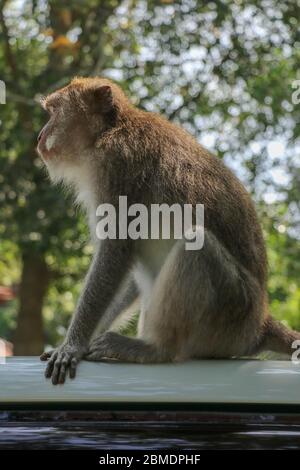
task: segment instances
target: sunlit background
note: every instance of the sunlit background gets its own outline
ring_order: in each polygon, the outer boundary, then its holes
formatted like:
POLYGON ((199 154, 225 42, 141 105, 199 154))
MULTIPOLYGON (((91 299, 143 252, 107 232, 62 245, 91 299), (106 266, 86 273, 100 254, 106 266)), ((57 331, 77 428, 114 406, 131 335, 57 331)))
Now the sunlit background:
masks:
POLYGON ((200 142, 226 161, 243 181, 255 200, 264 231, 269 255, 269 295, 273 315, 295 328, 300 329, 300 226, 299 207, 300 185, 300 104, 292 103, 293 83, 300 78, 299 2, 270 0, 200 1, 88 0, 84 1, 0 0, 0 79, 6 83, 6 104, 0 104, 0 336, 7 341, 6 354, 40 354, 45 346, 54 345, 61 341, 73 311, 92 252, 83 215, 73 209, 70 197, 50 185, 35 150, 36 137, 46 118, 38 104, 39 97, 65 84, 75 75, 102 75, 117 80, 136 104, 148 110, 160 112, 187 128, 200 142))

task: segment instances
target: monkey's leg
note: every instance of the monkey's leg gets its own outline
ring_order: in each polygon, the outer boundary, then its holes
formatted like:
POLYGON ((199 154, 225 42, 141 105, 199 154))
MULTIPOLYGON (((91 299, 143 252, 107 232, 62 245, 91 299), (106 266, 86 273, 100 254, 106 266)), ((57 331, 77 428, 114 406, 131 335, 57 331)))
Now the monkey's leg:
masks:
POLYGON ((123 362, 140 363, 151 363, 168 362, 172 360, 171 354, 166 351, 163 351, 159 349, 153 344, 148 343, 141 339, 128 337, 112 331, 108 331, 94 339, 90 344, 88 352, 84 358, 85 359, 91 361, 100 361, 106 358, 113 359, 117 359, 123 362))
MULTIPOLYGON (((93 361, 99 361, 105 358, 110 358, 117 359, 124 362, 150 363, 167 362, 171 361, 175 358, 175 353, 173 349, 165 346, 164 342, 156 341, 156 337, 159 338, 159 335, 154 334, 152 338, 148 337, 140 337, 145 328, 144 320, 139 328, 139 338, 132 338, 121 335, 114 332, 107 332, 95 338, 90 344, 85 359, 93 361)), ((156 290, 160 290, 162 275, 160 274, 156 282, 157 289, 153 289, 152 297, 156 296, 156 290)), ((168 272, 172 269, 173 257, 162 270, 168 272)), ((142 312, 143 317, 152 315, 150 308, 148 312, 142 312)), ((157 307, 153 306, 152 310, 157 307)), ((146 307, 142 305, 143 309, 146 307)))
POLYGON ((150 304, 145 315, 145 320, 138 339, 128 338, 118 335, 108 333, 97 338, 91 343, 86 357, 90 360, 100 360, 106 357, 119 359, 121 361, 146 363, 175 361, 195 357, 229 357, 245 354, 257 339, 262 321, 262 296, 255 280, 235 262, 233 258, 208 229, 205 235, 205 243, 202 250, 190 251, 185 249, 185 240, 178 241, 171 251, 154 284, 150 304))
MULTIPOLYGON (((132 305, 134 301, 138 298, 139 294, 136 284, 132 276, 129 276, 124 282, 116 296, 111 303, 104 315, 101 319, 93 337, 97 336, 102 333, 108 330, 112 325, 116 318, 120 316, 122 312, 132 305)), ((126 318, 120 323, 125 323, 126 318)))
POLYGON ((269 316, 265 321, 263 326, 262 333, 259 343, 253 350, 252 354, 257 354, 263 351, 273 351, 278 353, 287 354, 291 355, 294 350, 292 347, 293 342, 296 340, 300 340, 300 333, 294 330, 287 328, 283 324, 269 316))
MULTIPOLYGON (((93 361, 100 361, 106 358, 117 359, 123 362, 149 363, 168 362, 174 360, 176 352, 171 346, 168 341, 164 341, 165 334, 162 341, 160 335, 162 332, 156 332, 155 326, 152 330, 150 335, 145 334, 145 326, 147 322, 143 321, 142 325, 139 329, 139 338, 131 338, 113 332, 109 332, 102 334, 94 339, 90 344, 85 359, 93 361)), ((178 249, 176 248, 173 255, 168 255, 168 260, 163 267, 155 283, 152 294, 153 300, 157 295, 164 302, 160 292, 165 283, 165 278, 168 279, 171 271, 175 268, 174 264, 178 255, 178 249)), ((143 312, 144 319, 148 316, 150 323, 155 308, 163 312, 163 308, 151 300, 147 312, 143 312)), ((181 240, 180 244, 184 244, 181 240)))

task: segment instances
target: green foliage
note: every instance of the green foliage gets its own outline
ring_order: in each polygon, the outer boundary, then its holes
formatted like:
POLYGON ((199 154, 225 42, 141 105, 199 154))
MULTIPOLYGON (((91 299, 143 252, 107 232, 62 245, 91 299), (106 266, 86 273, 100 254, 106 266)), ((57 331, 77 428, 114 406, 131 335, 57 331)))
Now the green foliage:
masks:
MULTIPOLYGON (((288 233, 288 225, 282 216, 280 221, 276 221, 274 226, 269 229, 267 237, 268 256, 270 272, 269 283, 270 308, 273 315, 278 319, 283 320, 293 328, 300 330, 300 288, 299 284, 300 262, 300 240, 296 240, 290 237, 288 233)), ((277 214, 280 214, 280 209, 277 208, 277 214)))
POLYGON ((6 340, 11 340, 12 338, 12 331, 15 329, 16 325, 16 317, 17 301, 14 300, 10 302, 3 306, 0 305, 0 331, 1 337, 8 339, 6 340))
MULTIPOLYGON (((300 192, 299 135, 300 107, 291 103, 292 85, 300 68, 298 19, 300 15, 299 2, 267 0, 209 2, 190 0, 129 0, 125 1, 107 0, 67 1, 49 0, 44 2, 0 0, 0 77, 7 85, 7 104, 0 107, 0 284, 10 285, 20 278, 20 260, 24 253, 38 253, 45 259, 53 276, 44 309, 46 340, 49 345, 59 341, 72 313, 80 288, 80 283, 90 258, 86 225, 82 214, 73 208, 71 195, 66 196, 61 189, 51 187, 34 149, 36 137, 46 118, 37 101, 39 97, 66 83, 75 75, 104 75, 117 79, 135 102, 147 109, 161 112, 183 125, 205 144, 210 146, 237 170, 257 201, 265 228, 270 260, 270 291, 271 307, 277 318, 283 318, 293 326, 300 328, 299 301, 299 202, 300 192), (266 144, 277 138, 283 139, 286 149, 284 159, 269 158, 266 144), (271 171, 281 168, 289 182, 286 186, 276 185, 271 171), (263 194, 271 187, 281 203, 268 205, 263 194)), ((13 329, 16 303, 1 311, 0 335, 7 335, 13 329)))

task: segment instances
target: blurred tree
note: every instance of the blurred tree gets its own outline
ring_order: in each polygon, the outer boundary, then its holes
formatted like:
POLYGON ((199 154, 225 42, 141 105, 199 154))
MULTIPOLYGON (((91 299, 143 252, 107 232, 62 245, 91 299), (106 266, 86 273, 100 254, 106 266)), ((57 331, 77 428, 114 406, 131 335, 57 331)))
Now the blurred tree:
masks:
POLYGON ((292 299, 283 281, 275 282, 281 259, 287 262, 285 283, 297 278, 292 273, 296 253, 299 248, 299 237, 292 225, 299 215, 299 165, 295 160, 299 152, 299 118, 300 108, 291 104, 291 85, 299 68, 299 35, 298 22, 300 7, 298 1, 244 0, 210 2, 191 0, 174 1, 164 0, 93 0, 68 2, 55 0, 31 1, 0 0, 0 78, 6 82, 8 93, 6 106, 1 105, 0 203, 0 237, 19 248, 15 256, 21 265, 18 318, 14 340, 16 354, 40 354, 44 343, 42 316, 43 305, 49 335, 46 341, 53 344, 64 332, 68 316, 72 311, 79 288, 78 281, 88 263, 90 251, 86 243, 86 228, 81 216, 72 208, 71 199, 50 186, 34 151, 36 136, 44 121, 43 112, 35 101, 39 96, 67 83, 72 76, 102 74, 120 81, 136 103, 150 110, 159 111, 180 122, 207 146, 213 148, 236 168, 257 200, 268 235, 271 266, 275 273, 270 284, 272 306, 280 299, 293 309, 293 322, 299 324, 299 287, 292 299), (276 189, 282 195, 277 205, 267 207, 263 196, 274 184, 271 170, 282 165, 290 187, 276 189), (286 147, 285 161, 268 156, 268 143, 280 136, 286 147), (285 297, 280 294, 280 288, 287 293, 285 297), (49 295, 45 304, 45 296, 50 287, 49 295))
POLYGON ((42 351, 44 344, 42 313, 45 297, 51 279, 67 274, 68 270, 64 260, 76 255, 80 258, 82 249, 86 240, 86 231, 83 223, 79 220, 69 199, 58 194, 57 189, 50 187, 35 151, 37 133, 45 119, 35 99, 41 93, 63 85, 76 73, 91 73, 92 69, 98 66, 101 53, 101 40, 107 19, 115 7, 117 2, 112 1, 94 2, 76 2, 71 5, 67 2, 53 1, 40 5, 35 2, 23 2, 21 8, 13 2, 1 0, 0 5, 1 44, 0 57, 2 77, 9 91, 7 106, 3 107, 0 169, 3 186, 1 210, 2 238, 14 241, 18 247, 22 265, 19 295, 19 307, 16 329, 14 336, 15 354, 34 355, 42 351))

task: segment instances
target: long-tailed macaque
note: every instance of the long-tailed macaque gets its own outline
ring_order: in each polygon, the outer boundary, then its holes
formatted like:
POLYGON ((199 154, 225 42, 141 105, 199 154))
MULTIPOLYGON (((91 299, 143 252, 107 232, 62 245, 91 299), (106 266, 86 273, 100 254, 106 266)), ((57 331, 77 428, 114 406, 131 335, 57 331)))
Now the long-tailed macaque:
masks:
POLYGON ((119 195, 127 196, 128 204, 142 203, 148 207, 152 204, 203 204, 205 209, 205 242, 201 250, 186 250, 184 237, 180 240, 108 239, 95 241, 95 252, 78 305, 63 343, 60 347, 42 355, 41 360, 48 360, 45 374, 55 384, 64 382, 67 372, 73 379, 79 360, 84 359, 95 361, 110 358, 125 362, 148 363, 183 361, 189 358, 228 358, 255 354, 264 349, 291 354, 293 341, 300 338, 300 334, 285 327, 270 317, 266 288, 267 262, 262 233, 253 204, 242 184, 220 160, 205 149, 188 133, 160 116, 137 108, 131 104, 118 85, 104 78, 75 78, 70 84, 42 100, 42 105, 50 113, 50 119, 38 137, 38 150, 54 182, 62 181, 73 188, 87 212, 92 236, 97 222, 96 209, 101 203, 111 203, 117 208, 119 195), (137 338, 127 337, 108 330, 114 318, 139 296, 142 302, 137 338), (106 327, 99 336, 91 339, 98 322, 106 327))

